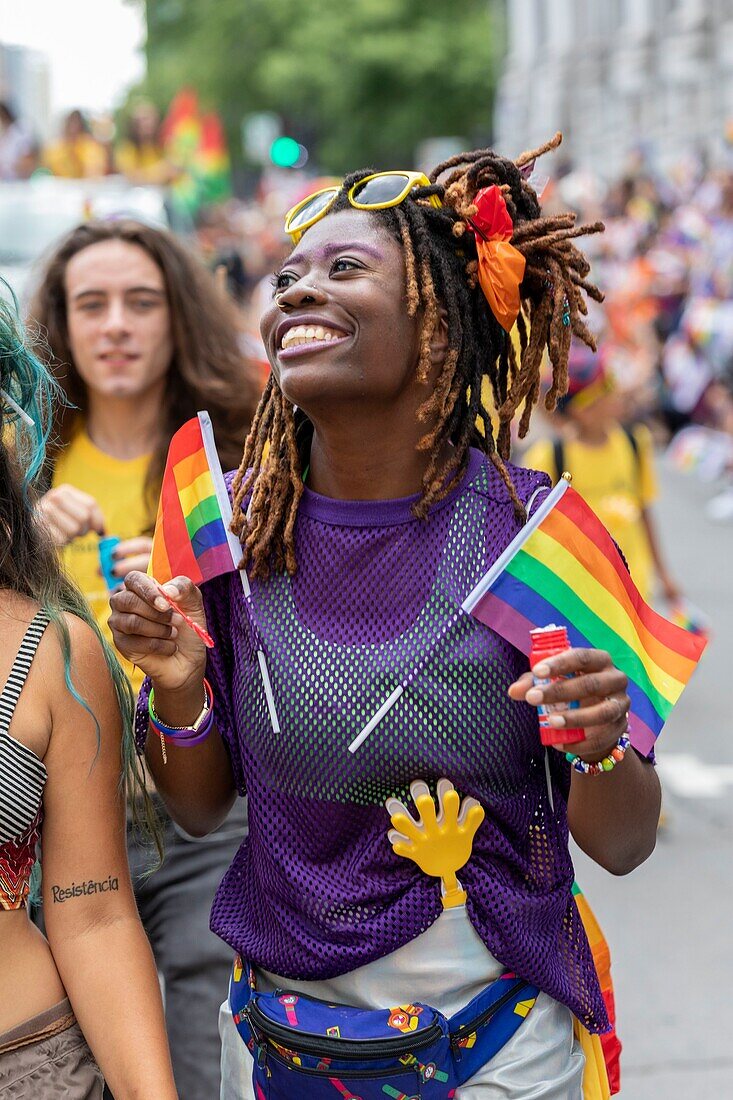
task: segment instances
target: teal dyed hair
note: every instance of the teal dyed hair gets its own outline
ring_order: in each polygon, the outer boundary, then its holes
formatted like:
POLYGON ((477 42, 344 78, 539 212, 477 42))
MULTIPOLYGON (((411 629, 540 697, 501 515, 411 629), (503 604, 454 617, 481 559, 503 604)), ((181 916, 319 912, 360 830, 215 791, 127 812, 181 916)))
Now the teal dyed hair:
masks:
POLYGON ((54 401, 61 396, 58 384, 44 369, 25 345, 21 328, 17 320, 18 309, 17 300, 12 289, 1 279, 2 288, 11 296, 12 307, 4 298, 0 288, 0 387, 27 415, 33 422, 32 426, 26 423, 17 411, 3 397, 2 424, 3 444, 9 443, 23 477, 23 484, 25 491, 34 482, 43 465, 47 440, 52 420, 50 411, 54 401))
POLYGON ((99 738, 99 723, 87 700, 82 697, 74 686, 70 637, 65 615, 73 615, 85 622, 96 634, 112 679, 122 721, 122 783, 132 809, 134 821, 153 839, 160 859, 162 855, 159 825, 145 785, 144 774, 133 744, 134 695, 129 680, 101 631, 82 593, 62 572, 54 545, 35 519, 36 482, 42 470, 55 404, 64 398, 59 386, 27 346, 15 309, 0 295, 0 387, 34 422, 29 425, 2 395, 2 426, 0 435, 0 588, 23 594, 45 609, 57 633, 63 657, 66 689, 94 719, 99 738))

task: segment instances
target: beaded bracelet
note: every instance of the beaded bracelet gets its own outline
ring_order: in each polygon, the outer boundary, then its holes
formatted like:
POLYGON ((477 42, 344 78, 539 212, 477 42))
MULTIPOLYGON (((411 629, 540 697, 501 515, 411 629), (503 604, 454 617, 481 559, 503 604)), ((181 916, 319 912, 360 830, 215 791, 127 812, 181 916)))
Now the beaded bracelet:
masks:
POLYGON ((162 722, 154 708, 154 689, 151 689, 148 701, 148 709, 149 723, 156 731, 160 737, 163 762, 167 764, 167 755, 165 749, 166 742, 186 747, 192 747, 201 743, 209 736, 214 723, 214 708, 213 693, 209 682, 204 678, 204 701, 202 710, 192 725, 180 727, 169 726, 162 722))
POLYGON ((619 739, 615 748, 600 761, 591 763, 584 760, 578 755, 569 752, 565 754, 567 760, 576 771, 589 775, 597 775, 609 772, 623 759, 630 743, 627 730, 619 739))

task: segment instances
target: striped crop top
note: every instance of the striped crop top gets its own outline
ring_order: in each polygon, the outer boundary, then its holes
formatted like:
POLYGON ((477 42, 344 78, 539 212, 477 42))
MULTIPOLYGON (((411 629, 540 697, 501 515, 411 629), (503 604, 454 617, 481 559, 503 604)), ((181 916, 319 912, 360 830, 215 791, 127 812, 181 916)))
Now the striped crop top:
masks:
POLYGON ((47 777, 45 766, 32 750, 11 736, 9 730, 16 706, 39 644, 49 621, 47 613, 42 610, 36 614, 25 634, 0 698, 0 909, 9 910, 22 909, 25 905, 29 891, 31 871, 35 862, 42 817, 42 799, 47 777))

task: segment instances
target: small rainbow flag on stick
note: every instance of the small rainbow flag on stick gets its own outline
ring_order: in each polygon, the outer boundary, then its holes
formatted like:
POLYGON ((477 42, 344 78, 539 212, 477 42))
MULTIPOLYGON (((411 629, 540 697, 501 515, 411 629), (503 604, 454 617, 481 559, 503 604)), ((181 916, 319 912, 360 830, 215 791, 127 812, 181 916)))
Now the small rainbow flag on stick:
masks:
POLYGON ((666 620, 643 601, 608 531, 578 493, 562 478, 515 538, 466 599, 461 608, 502 635, 520 651, 529 654, 531 629, 557 622, 566 625, 572 646, 605 649, 628 678, 631 707, 629 719, 632 744, 642 753, 648 753, 691 676, 707 641, 666 620))
MULTIPOLYGON (((217 453, 209 413, 202 411, 182 426, 171 439, 163 477, 148 573, 162 586, 177 576, 186 576, 197 585, 226 573, 237 571, 242 549, 231 529, 232 508, 217 453)), ((265 654, 260 645, 258 659, 273 731, 280 731, 265 654)), ((251 601, 251 590, 245 569, 239 571, 245 598, 251 601)))
MULTIPOLYGON (((631 742, 646 756, 691 676, 706 645, 706 639, 669 622, 644 602, 606 528, 563 477, 442 629, 436 643, 450 631, 464 613, 469 613, 507 639, 516 649, 530 655, 530 630, 556 623, 566 625, 572 646, 607 649, 617 667, 627 675, 631 705, 629 720, 631 742)), ((348 747, 353 754, 392 708, 430 657, 426 652, 406 679, 399 683, 348 747)))
POLYGON ((213 431, 208 413, 201 412, 180 428, 171 439, 162 484, 148 573, 162 585, 179 575, 189 577, 196 585, 237 568, 239 545, 233 535, 236 548, 229 542, 222 499, 229 501, 213 439, 213 431))

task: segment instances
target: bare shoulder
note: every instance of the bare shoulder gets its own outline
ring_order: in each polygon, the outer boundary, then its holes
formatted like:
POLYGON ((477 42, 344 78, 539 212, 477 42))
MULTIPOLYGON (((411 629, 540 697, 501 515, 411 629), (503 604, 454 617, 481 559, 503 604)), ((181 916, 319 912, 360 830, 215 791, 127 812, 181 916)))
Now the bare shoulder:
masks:
MULTIPOLYGON (((72 662, 82 665, 95 664, 106 665, 100 640, 93 627, 73 613, 62 612, 58 619, 68 636, 68 654, 72 662)), ((44 662, 49 673, 56 667, 58 671, 63 672, 65 661, 63 635, 53 618, 44 636, 44 662)))
POLYGON ((96 713, 98 700, 105 708, 112 702, 114 691, 110 672, 99 636, 91 625, 72 613, 63 613, 61 618, 68 634, 68 653, 66 653, 62 632, 52 623, 44 638, 43 653, 39 648, 39 654, 45 670, 52 711, 57 715, 61 712, 68 714, 78 703, 68 689, 67 674, 75 691, 96 713))
MULTIPOLYGON (((89 743, 96 747, 97 741, 96 730, 103 725, 113 731, 119 722, 119 709, 109 669, 99 637, 91 626, 74 614, 64 613, 52 617, 38 644, 13 719, 13 736, 27 745, 41 759, 48 760, 47 753, 64 740, 64 730, 72 737, 84 730, 94 731, 89 743)), ((0 685, 7 677, 29 626, 41 608, 38 602, 16 593, 4 592, 0 594, 0 685)))
MULTIPOLYGON (((41 609, 39 602, 17 592, 3 592, 0 596, 0 640, 3 649, 17 649, 28 627, 41 609)), ((60 617, 65 626, 69 641, 69 653, 72 661, 84 666, 97 666, 101 669, 107 668, 101 642, 93 627, 73 613, 63 612, 60 617)), ((52 674, 55 667, 63 676, 64 662, 64 650, 61 634, 52 618, 38 649, 38 663, 44 665, 47 673, 52 674)))
POLYGON ((100 639, 90 625, 72 614, 63 614, 63 622, 68 632, 69 646, 66 654, 60 630, 52 628, 53 638, 45 656, 47 660, 46 689, 49 695, 50 722, 51 730, 47 761, 50 775, 58 785, 59 776, 69 767, 93 768, 97 773, 100 762, 104 765, 101 771, 110 770, 116 774, 119 770, 119 744, 122 733, 122 718, 118 699, 100 639))
POLYGON ((79 660, 93 660, 106 666, 102 645, 98 633, 90 624, 74 614, 66 612, 62 615, 69 634, 72 656, 79 660))

